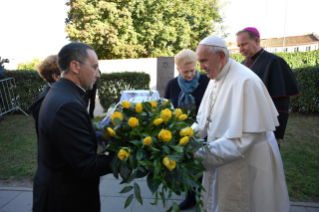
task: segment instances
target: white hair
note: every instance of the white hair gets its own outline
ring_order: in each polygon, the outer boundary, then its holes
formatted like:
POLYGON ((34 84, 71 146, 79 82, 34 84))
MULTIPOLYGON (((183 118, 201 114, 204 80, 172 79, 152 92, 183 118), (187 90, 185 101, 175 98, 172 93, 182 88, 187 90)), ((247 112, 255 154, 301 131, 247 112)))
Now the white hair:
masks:
POLYGON ((225 53, 226 57, 226 61, 230 60, 229 59, 229 52, 227 48, 214 46, 207 45, 208 51, 209 52, 215 54, 216 54, 221 51, 223 51, 225 53))
POLYGON ((196 57, 196 53, 193 51, 189 49, 185 49, 176 54, 174 59, 175 61, 176 66, 179 67, 187 64, 192 63, 196 64, 197 60, 196 57))

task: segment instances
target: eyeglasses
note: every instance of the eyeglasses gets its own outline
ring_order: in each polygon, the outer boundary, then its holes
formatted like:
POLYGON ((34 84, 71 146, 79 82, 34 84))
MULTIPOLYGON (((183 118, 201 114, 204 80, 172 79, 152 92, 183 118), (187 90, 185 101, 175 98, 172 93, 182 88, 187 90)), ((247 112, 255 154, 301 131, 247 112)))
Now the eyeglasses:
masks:
POLYGON ((79 63, 84 64, 91 66, 94 70, 95 71, 99 71, 99 67, 97 65, 87 64, 89 63, 84 63, 80 61, 78 61, 79 63))

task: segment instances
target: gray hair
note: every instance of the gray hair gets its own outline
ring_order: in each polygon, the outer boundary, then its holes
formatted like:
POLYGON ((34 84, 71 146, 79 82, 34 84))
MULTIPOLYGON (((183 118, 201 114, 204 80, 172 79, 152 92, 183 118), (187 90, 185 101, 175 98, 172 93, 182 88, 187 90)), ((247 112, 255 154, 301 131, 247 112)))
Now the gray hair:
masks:
POLYGON ((224 52, 226 56, 226 59, 228 62, 229 58, 229 52, 227 48, 220 47, 214 46, 207 46, 208 50, 208 52, 215 54, 219 53, 220 51, 224 52))

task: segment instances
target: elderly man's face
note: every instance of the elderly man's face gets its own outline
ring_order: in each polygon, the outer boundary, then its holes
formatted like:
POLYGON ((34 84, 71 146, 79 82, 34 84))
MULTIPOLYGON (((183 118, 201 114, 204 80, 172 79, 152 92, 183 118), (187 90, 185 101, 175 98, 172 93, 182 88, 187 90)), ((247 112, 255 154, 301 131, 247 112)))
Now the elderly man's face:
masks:
POLYGON ((216 54, 209 52, 209 46, 200 44, 197 49, 196 52, 196 57, 200 64, 200 69, 205 71, 205 74, 206 72, 208 78, 213 79, 215 79, 223 67, 223 59, 225 59, 225 57, 223 58, 220 52, 216 54))
POLYGON ((250 58, 254 56, 259 50, 259 46, 260 46, 258 37, 253 40, 251 40, 248 33, 244 32, 237 36, 237 45, 239 48, 240 53, 246 58, 250 58))

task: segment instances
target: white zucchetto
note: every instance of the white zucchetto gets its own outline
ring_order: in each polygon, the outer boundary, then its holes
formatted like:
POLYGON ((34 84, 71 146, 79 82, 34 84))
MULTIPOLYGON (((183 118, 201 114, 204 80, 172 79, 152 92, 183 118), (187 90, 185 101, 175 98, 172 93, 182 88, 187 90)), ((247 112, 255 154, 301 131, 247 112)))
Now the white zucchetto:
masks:
POLYGON ((225 48, 227 49, 227 46, 223 39, 219 38, 221 37, 214 36, 210 36, 205 38, 198 44, 213 46, 225 48))

